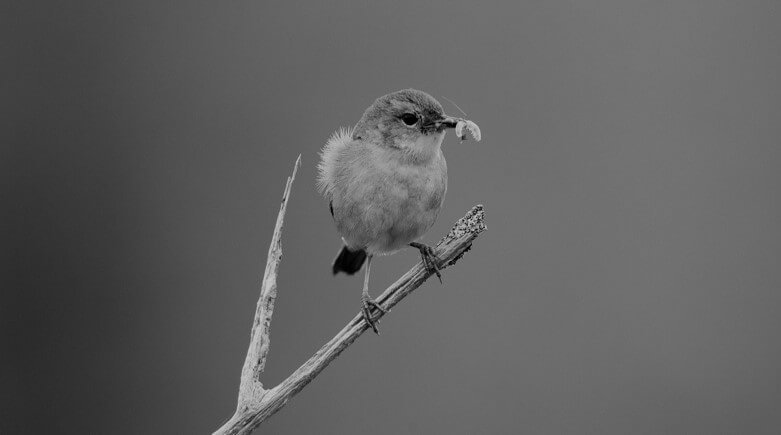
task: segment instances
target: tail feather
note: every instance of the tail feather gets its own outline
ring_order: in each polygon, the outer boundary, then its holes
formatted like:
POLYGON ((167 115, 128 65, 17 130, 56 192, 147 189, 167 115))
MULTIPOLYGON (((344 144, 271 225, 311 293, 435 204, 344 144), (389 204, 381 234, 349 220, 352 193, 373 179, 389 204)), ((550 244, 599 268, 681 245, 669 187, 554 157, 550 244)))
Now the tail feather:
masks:
POLYGON ((362 249, 354 251, 349 250, 345 245, 338 254, 333 263, 332 269, 334 275, 341 271, 349 275, 353 274, 360 270, 367 257, 366 251, 362 250, 362 249))

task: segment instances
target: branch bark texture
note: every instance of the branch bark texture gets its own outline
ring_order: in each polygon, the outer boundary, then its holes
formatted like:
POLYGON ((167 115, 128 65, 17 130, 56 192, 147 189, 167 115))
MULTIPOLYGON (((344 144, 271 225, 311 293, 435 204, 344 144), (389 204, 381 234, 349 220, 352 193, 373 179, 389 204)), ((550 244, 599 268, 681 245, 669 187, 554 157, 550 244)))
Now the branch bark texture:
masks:
MULTIPOLYGON (((269 329, 277 292, 276 278, 282 253, 280 240, 284 217, 291 187, 300 163, 300 155, 295 164, 292 175, 288 178, 270 247, 266 267, 251 333, 251 341, 242 371, 237 408, 234 414, 215 434, 248 434, 282 407, 370 327, 359 313, 337 334, 285 380, 273 388, 265 389, 260 381, 269 348, 269 329)), ((471 247, 473 240, 485 230, 483 205, 476 205, 456 223, 447 235, 440 240, 435 249, 436 254, 442 261, 441 270, 456 263, 471 247)), ((431 274, 421 261, 384 291, 376 300, 385 308, 389 310, 422 284, 431 274)))

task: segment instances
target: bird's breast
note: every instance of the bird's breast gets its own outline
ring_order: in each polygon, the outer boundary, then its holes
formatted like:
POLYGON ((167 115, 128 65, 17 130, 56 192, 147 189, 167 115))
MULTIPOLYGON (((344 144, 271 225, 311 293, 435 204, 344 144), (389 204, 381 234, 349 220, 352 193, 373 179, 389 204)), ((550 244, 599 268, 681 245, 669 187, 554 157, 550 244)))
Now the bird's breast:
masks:
POLYGON ((394 252, 423 235, 435 222, 447 191, 447 168, 445 158, 439 150, 430 161, 423 163, 412 163, 399 158, 398 150, 388 149, 373 149, 359 164, 351 165, 353 172, 347 177, 348 183, 334 195, 337 226, 341 234, 351 247, 361 247, 378 254, 394 252))

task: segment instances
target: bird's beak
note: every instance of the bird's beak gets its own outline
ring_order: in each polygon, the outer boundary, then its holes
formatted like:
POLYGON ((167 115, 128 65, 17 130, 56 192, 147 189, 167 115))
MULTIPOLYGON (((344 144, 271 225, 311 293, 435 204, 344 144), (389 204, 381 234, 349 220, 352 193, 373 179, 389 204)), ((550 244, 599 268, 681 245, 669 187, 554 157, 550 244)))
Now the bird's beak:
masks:
POLYGON ((441 119, 430 124, 428 124, 428 128, 433 127, 436 132, 443 132, 447 128, 455 128, 455 133, 462 141, 466 139, 465 129, 470 133, 475 140, 479 142, 481 139, 481 133, 477 124, 470 120, 458 117, 453 117, 448 115, 444 115, 441 119))
POLYGON ((444 115, 442 119, 436 122, 436 129, 439 131, 443 130, 446 128, 455 128, 460 119, 461 118, 456 118, 448 115, 444 115))

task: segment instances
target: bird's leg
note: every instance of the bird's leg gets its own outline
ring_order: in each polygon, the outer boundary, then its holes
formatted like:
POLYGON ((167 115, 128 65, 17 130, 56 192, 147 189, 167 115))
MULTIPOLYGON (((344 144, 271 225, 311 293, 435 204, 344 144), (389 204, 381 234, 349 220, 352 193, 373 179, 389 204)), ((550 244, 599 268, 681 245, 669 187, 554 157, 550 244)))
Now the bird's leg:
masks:
POLYGON ((381 307, 380 304, 371 298, 368 292, 368 286, 371 262, 373 257, 372 255, 368 255, 367 259, 364 284, 361 301, 362 307, 362 314, 367 323, 378 336, 379 333, 375 323, 375 317, 372 316, 371 310, 372 306, 384 314, 388 311, 381 307))
POLYGON ((442 279, 440 270, 438 265, 441 260, 439 258, 435 253, 433 248, 427 245, 420 243, 416 242, 412 242, 408 245, 419 250, 423 261, 424 265, 429 272, 435 273, 441 283, 442 283, 442 279))

